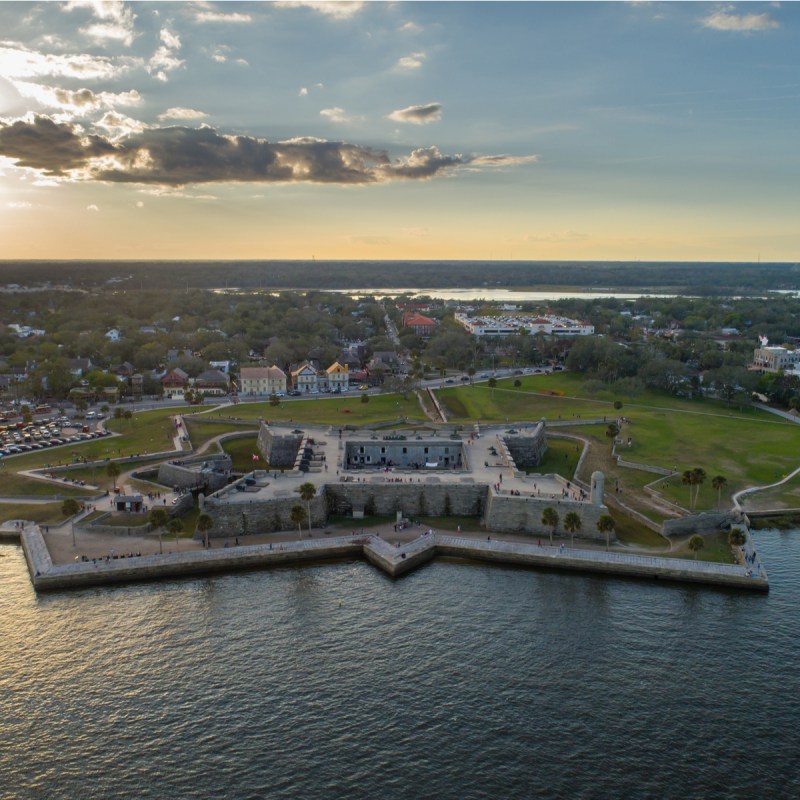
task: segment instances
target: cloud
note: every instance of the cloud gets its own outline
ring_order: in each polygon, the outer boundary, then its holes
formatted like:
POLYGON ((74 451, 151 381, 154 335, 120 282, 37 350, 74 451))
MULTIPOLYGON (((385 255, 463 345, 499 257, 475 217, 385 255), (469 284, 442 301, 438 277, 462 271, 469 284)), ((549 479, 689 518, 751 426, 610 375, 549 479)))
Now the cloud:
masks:
POLYGON ((141 60, 130 58, 112 58, 87 54, 47 54, 32 50, 19 43, 4 41, 0 43, 0 74, 7 78, 27 78, 47 76, 75 78, 84 80, 93 79, 115 79, 133 67, 140 64, 141 60))
POLYGON ((323 0, 280 0, 273 4, 278 7, 289 8, 307 8, 318 12, 335 19, 346 19, 352 17, 363 9, 365 3, 360 0, 335 0, 334 2, 323 0))
POLYGON ((26 201, 10 201, 5 204, 7 208, 17 210, 24 210, 29 209, 33 207, 31 202, 26 201))
POLYGON ((91 159, 110 155, 115 152, 115 146, 99 135, 81 136, 72 126, 62 123, 56 123, 44 116, 38 116, 30 120, 20 120, 0 126, 0 153, 16 161, 18 166, 33 168, 51 176, 65 176, 74 170, 84 168, 91 159))
POLYGON ((394 68, 398 71, 413 71, 420 68, 427 57, 424 52, 416 52, 407 56, 401 57, 396 63, 394 68))
POLYGON ((137 206, 135 207, 140 209, 143 208, 145 204, 144 203, 143 201, 137 201, 135 205, 137 206))
POLYGON ((91 204, 86 207, 86 211, 93 212, 99 212, 99 208, 96 204, 91 204))
POLYGON ((141 104, 142 98, 138 91, 134 90, 119 93, 107 92, 95 92, 87 88, 72 90, 23 81, 12 81, 13 86, 23 97, 36 100, 41 106, 68 111, 85 113, 101 109, 109 109, 121 106, 135 106, 141 104))
POLYGON ((181 107, 171 107, 157 117, 160 121, 169 120, 177 120, 182 121, 203 119, 208 117, 208 113, 197 110, 181 107))
POLYGON ((184 65, 185 61, 176 55, 181 46, 180 38, 164 27, 160 32, 160 39, 163 43, 155 52, 148 63, 147 70, 155 78, 163 82, 168 80, 168 73, 184 65))
POLYGON ((88 136, 74 126, 41 116, 0 126, 0 155, 15 161, 17 165, 42 171, 51 176, 68 176, 74 179, 175 187, 191 184, 236 182, 280 183, 296 182, 353 185, 413 179, 428 179, 460 169, 493 168, 533 163, 535 156, 488 155, 444 155, 435 147, 420 148, 403 157, 392 159, 386 151, 366 146, 306 137, 277 142, 246 136, 224 135, 207 126, 197 129, 184 127, 148 128, 113 141, 98 135, 88 136))
POLYGON ((418 33, 422 31, 423 27, 417 23, 412 21, 408 21, 403 24, 396 29, 401 32, 418 33))
POLYGON ((225 23, 240 24, 252 22, 252 18, 250 14, 235 12, 224 12, 212 10, 202 10, 195 14, 195 21, 202 24, 217 23, 225 23))
POLYGON ((342 124, 356 122, 362 120, 362 117, 350 115, 343 109, 338 107, 331 108, 323 109, 319 112, 321 116, 334 123, 342 124))
POLYGON ((133 133, 139 133, 149 127, 146 123, 118 113, 114 111, 109 111, 99 120, 94 124, 99 127, 107 131, 115 139, 127 136, 133 133))
POLYGON ((420 125, 441 121, 443 107, 441 103, 429 103, 427 104, 410 106, 403 109, 395 110, 388 115, 389 119, 398 122, 420 125))
POLYGON ((308 89, 305 87, 301 87, 298 93, 298 96, 303 97, 307 96, 308 94, 308 89))
POLYGON ((99 22, 80 29, 85 34, 97 40, 102 43, 106 40, 120 41, 128 47, 132 43, 134 35, 134 23, 136 16, 125 3, 114 0, 72 0, 63 6, 64 12, 69 12, 79 9, 88 9, 99 22))
POLYGON ((768 30, 777 28, 781 25, 767 13, 755 14, 739 14, 731 13, 735 6, 727 6, 712 13, 701 21, 705 27, 721 31, 748 32, 768 30))

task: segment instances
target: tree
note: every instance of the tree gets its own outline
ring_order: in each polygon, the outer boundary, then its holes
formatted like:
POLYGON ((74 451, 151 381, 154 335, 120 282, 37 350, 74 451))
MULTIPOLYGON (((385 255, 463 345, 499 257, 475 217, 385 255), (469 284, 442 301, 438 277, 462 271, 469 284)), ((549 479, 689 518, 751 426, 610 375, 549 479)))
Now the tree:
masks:
POLYGON ((269 399, 270 405, 272 407, 276 407, 280 405, 280 399, 276 393, 272 392, 269 399))
POLYGON ((311 514, 310 503, 316 495, 317 491, 316 486, 310 482, 305 482, 295 489, 299 494, 301 499, 306 502, 309 531, 309 536, 311 536, 311 514))
POLYGON ((550 529, 550 543, 553 544, 553 535, 559 521, 559 516, 556 510, 551 507, 548 507, 543 510, 541 521, 542 525, 550 529))
POLYGON ((712 478, 711 483, 713 488, 717 490, 718 496, 718 500, 717 507, 719 507, 721 503, 721 491, 727 484, 727 479, 721 475, 717 475, 712 478))
POLYGON ((162 530, 166 525, 168 521, 168 515, 166 510, 162 508, 154 508, 149 515, 149 522, 156 531, 159 538, 159 552, 163 554, 162 530))
MULTIPOLYGON (((67 518, 73 517, 81 511, 81 506, 75 498, 66 498, 62 504, 62 514, 67 518)), ((72 520, 71 528, 72 532, 72 539, 73 547, 75 547, 75 537, 74 520, 72 520)))
POLYGON ((574 511, 570 511, 565 515, 564 522, 564 527, 571 535, 571 549, 574 545, 574 536, 575 532, 580 530, 582 526, 582 521, 580 515, 574 511))
POLYGON ((687 469, 682 473, 681 480, 682 484, 689 487, 689 508, 692 509, 692 487, 694 486, 695 478, 693 471, 687 469))
POLYGON ((120 476, 121 472, 120 466, 116 462, 112 461, 107 465, 106 471, 107 475, 112 479, 113 483, 113 488, 115 492, 117 488, 117 478, 120 476))
POLYGON ((174 534, 176 542, 176 550, 179 549, 179 534, 183 532, 184 528, 183 521, 176 517, 174 517, 167 523, 167 529, 169 532, 174 534))
POLYGON ((689 540, 688 545, 689 549, 694 553, 695 560, 697 559, 697 555, 700 550, 704 548, 704 540, 702 536, 696 534, 692 536, 689 540))
POLYGON ((369 402, 369 398, 368 394, 365 393, 361 395, 360 403, 365 404, 369 402))
POLYGON ((302 506, 296 505, 292 507, 290 514, 290 520, 298 526, 298 533, 300 536, 301 530, 301 525, 306 517, 306 513, 302 506))
POLYGON ((606 534, 606 539, 607 551, 610 546, 610 533, 614 530, 615 524, 613 519, 610 515, 604 514, 599 517, 596 524, 598 531, 606 534))
POLYGON ((619 410, 623 408, 623 403, 619 400, 615 400, 613 404, 613 406, 615 410, 619 410))
POLYGON ((489 387, 492 391, 492 395, 494 395, 494 390, 497 386, 497 382, 496 378, 492 377, 488 379, 488 385, 489 387))
POLYGON ((475 374, 476 374, 476 370, 474 366, 470 366, 467 371, 470 381, 470 385, 472 382, 472 380, 475 374))
POLYGON ((206 513, 201 513, 198 517, 196 523, 196 529, 204 536, 204 544, 207 550, 209 547, 209 532, 214 524, 212 517, 206 513))
POLYGON ((615 422, 608 425, 606 432, 606 436, 611 440, 613 450, 614 443, 618 434, 619 434, 620 430, 619 426, 615 422))
POLYGON ((522 384, 521 380, 517 379, 515 379, 513 383, 513 385, 515 388, 519 388, 523 385, 522 384))
POLYGON ((694 484, 696 487, 695 492, 694 503, 692 507, 694 509, 696 506, 699 496, 700 486, 704 483, 707 476, 704 469, 697 467, 692 470, 694 480, 694 484))
POLYGON ((731 547, 740 547, 746 543, 746 534, 741 528, 735 527, 730 530, 728 537, 728 542, 731 547))

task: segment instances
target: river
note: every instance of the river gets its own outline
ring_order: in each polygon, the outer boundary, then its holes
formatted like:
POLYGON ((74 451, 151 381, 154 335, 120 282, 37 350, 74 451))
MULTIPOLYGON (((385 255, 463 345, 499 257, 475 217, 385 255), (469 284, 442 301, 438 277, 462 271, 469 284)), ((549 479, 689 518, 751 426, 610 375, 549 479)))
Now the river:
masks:
POLYGON ((437 561, 395 583, 360 561, 40 595, 33 593, 19 548, 0 545, 0 797, 20 800, 94 798, 527 798, 633 798, 740 797, 793 798, 800 796, 800 670, 800 532, 763 531, 754 536, 771 577, 770 595, 437 561))

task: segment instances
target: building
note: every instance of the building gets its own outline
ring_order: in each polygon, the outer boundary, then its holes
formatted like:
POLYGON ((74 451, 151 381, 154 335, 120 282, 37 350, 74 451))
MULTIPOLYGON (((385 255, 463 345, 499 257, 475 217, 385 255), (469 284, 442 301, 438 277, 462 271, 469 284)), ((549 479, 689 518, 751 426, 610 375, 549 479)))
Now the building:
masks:
POLYGON ((169 371, 161 380, 163 391, 165 395, 174 399, 182 399, 189 382, 188 374, 180 368, 176 368, 169 371))
POLYGON ((327 377, 327 382, 328 388, 332 391, 347 391, 349 388, 349 370, 347 365, 343 365, 336 361, 325 370, 327 377))
POLYGON ((753 367, 762 372, 792 371, 800 364, 800 350, 790 350, 781 346, 772 346, 764 345, 754 350, 753 367))
POLYGON ((303 393, 318 392, 319 386, 317 370, 310 363, 306 362, 291 371, 292 385, 294 389, 303 393))
POLYGON ((230 382, 229 376, 217 369, 211 369, 203 372, 193 380, 193 388, 204 395, 217 396, 225 395, 229 392, 230 382))
POLYGON ((407 312, 403 315, 402 326, 412 331, 417 335, 424 338, 430 337, 433 334, 436 324, 434 320, 417 312, 407 312))
POLYGON ((463 326, 468 332, 477 337, 488 336, 510 336, 521 332, 525 332, 531 335, 540 334, 562 337, 593 335, 595 331, 594 326, 590 324, 552 315, 544 316, 514 315, 471 316, 462 312, 456 312, 454 319, 463 326))
POLYGON ((287 375, 278 367, 274 365, 270 367, 241 367, 240 373, 239 392, 244 395, 267 396, 274 394, 280 396, 285 394, 287 390, 287 375))
POLYGON ((111 342, 115 342, 119 341, 122 337, 121 330, 113 328, 105 333, 105 337, 111 342))

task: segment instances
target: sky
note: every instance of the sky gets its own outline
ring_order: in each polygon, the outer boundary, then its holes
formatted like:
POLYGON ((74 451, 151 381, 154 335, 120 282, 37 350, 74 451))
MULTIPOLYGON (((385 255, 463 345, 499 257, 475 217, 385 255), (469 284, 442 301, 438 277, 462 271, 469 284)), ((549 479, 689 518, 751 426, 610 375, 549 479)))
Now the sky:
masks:
POLYGON ((0 3, 0 259, 406 259, 800 261, 800 5, 794 3, 350 2, 220 2, 128 3, 74 0, 63 3, 0 3))

